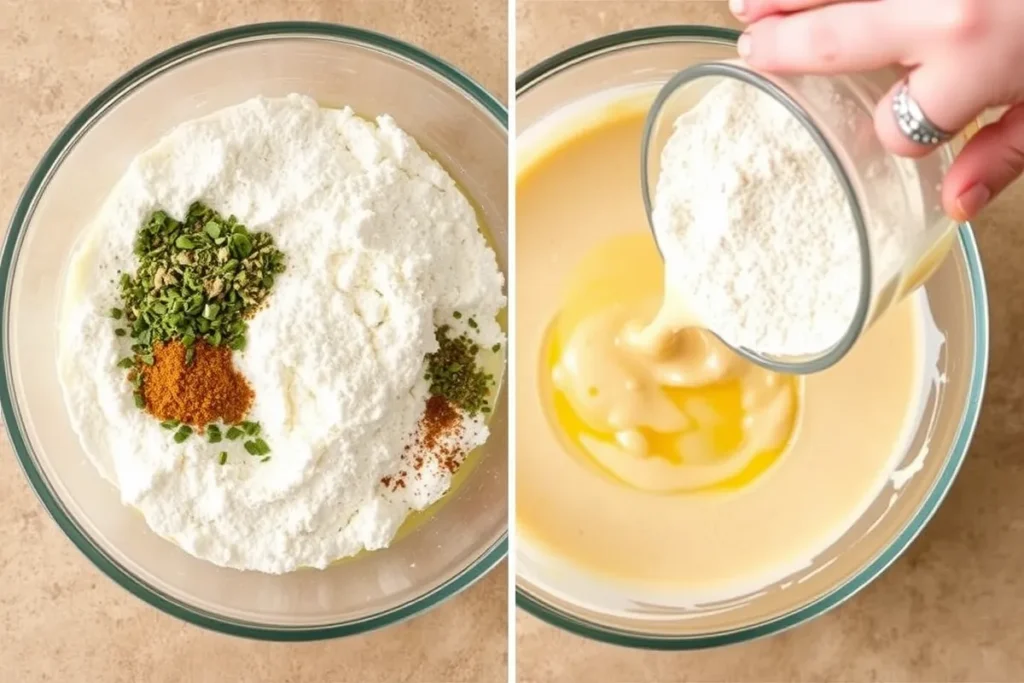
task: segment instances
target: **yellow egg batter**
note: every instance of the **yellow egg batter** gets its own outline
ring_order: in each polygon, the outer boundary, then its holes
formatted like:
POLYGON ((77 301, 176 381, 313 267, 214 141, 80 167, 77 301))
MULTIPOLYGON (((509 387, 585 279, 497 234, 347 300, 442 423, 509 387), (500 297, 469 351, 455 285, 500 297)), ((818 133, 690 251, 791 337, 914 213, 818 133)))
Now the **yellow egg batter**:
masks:
POLYGON ((685 326, 685 293, 665 291, 663 266, 646 223, 639 186, 640 137, 647 101, 617 102, 570 134, 556 131, 529 150, 520 149, 517 182, 517 447, 516 526, 521 544, 592 574, 634 584, 715 593, 746 592, 801 567, 848 528, 883 485, 902 452, 917 401, 922 369, 919 302, 911 298, 889 312, 841 363, 823 373, 803 379, 771 373, 739 358, 708 332, 685 326))
POLYGON ((682 328, 667 315, 674 307, 662 304, 662 264, 650 234, 637 232, 614 237, 590 250, 569 274, 560 309, 546 337, 545 364, 540 373, 542 392, 559 431, 569 437, 571 447, 587 454, 612 476, 629 485, 652 492, 680 492, 742 487, 778 458, 792 434, 797 408, 797 379, 772 373, 742 360, 711 334, 698 328, 682 328))

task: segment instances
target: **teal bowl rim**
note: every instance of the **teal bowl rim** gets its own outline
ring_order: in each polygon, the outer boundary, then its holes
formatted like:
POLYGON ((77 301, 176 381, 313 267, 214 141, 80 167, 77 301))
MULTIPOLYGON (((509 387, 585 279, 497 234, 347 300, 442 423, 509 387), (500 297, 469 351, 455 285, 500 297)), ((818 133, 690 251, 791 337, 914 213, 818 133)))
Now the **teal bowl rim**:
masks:
MULTIPOLYGON (((974 341, 976 352, 974 356, 967 402, 949 457, 931 490, 909 523, 884 551, 854 577, 808 605, 782 616, 751 626, 731 631, 693 636, 659 636, 606 627, 580 618, 534 597, 517 586, 516 605, 547 623, 584 637, 620 646, 657 650, 697 650, 739 643, 778 633, 818 617, 841 604, 872 582, 904 552, 932 518, 948 492, 964 460, 979 417, 988 364, 989 338, 988 301, 980 257, 970 225, 964 222, 959 228, 960 245, 964 252, 971 288, 975 325, 974 341)), ((652 27, 616 33, 582 43, 545 60, 521 74, 516 81, 517 97, 548 76, 568 66, 616 49, 681 39, 735 43, 741 33, 733 30, 706 26, 680 25, 652 27)))
POLYGON ((177 618, 214 631, 261 640, 280 641, 308 641, 358 634, 399 622, 435 606, 467 588, 491 570, 508 554, 508 531, 465 568, 443 584, 422 595, 385 612, 342 623, 312 627, 269 626, 229 618, 191 606, 159 590, 133 575, 95 544, 68 512, 35 464, 35 457, 24 433, 12 383, 8 338, 10 296, 16 262, 27 222, 50 175, 71 145, 85 132, 98 114, 143 82, 158 73, 210 50, 242 41, 288 37, 338 40, 396 56, 431 71, 487 111, 507 132, 508 122, 507 109, 480 85, 449 63, 405 42, 370 31, 334 24, 311 22, 272 22, 238 27, 207 34, 175 46, 136 66, 99 93, 72 119, 51 144, 30 177, 16 205, 0 257, 0 280, 5 284, 0 292, 0 317, 4 327, 0 340, 0 408, 13 448, 35 494, 62 531, 97 568, 136 597, 177 618))

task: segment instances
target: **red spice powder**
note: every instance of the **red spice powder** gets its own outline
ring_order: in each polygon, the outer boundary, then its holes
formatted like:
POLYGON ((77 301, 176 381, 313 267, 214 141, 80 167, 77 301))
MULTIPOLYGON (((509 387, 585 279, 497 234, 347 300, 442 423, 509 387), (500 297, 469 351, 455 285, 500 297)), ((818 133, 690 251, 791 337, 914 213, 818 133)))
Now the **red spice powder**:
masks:
POLYGON ((441 396, 431 396, 419 424, 417 436, 414 442, 406 447, 403 456, 403 463, 406 467, 395 475, 382 478, 380 484, 393 491, 406 486, 406 482, 410 475, 410 469, 417 478, 429 458, 454 475, 467 454, 461 448, 448 443, 451 439, 460 436, 463 427, 461 415, 449 401, 441 396))

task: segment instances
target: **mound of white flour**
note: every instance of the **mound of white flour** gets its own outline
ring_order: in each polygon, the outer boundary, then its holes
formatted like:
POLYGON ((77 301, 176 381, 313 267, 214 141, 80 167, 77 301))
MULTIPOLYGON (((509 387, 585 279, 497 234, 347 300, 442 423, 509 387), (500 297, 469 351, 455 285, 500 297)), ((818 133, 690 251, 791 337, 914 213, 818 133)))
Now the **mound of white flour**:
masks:
POLYGON ((703 323, 730 344, 768 354, 797 355, 822 352, 840 340, 854 316, 860 289, 860 251, 848 201, 829 163, 806 129, 780 103, 753 87, 728 78, 708 92, 695 108, 678 119, 662 154, 653 212, 653 223, 672 286, 678 287, 703 323))
MULTIPOLYGON (((255 99, 180 126, 135 161, 113 191, 76 254, 69 279, 61 341, 60 369, 69 413, 88 455, 120 490, 123 501, 141 510, 150 526, 191 553, 220 565, 277 573, 305 566, 322 567, 341 557, 387 545, 408 513, 436 501, 450 486, 450 473, 428 463, 413 485, 391 492, 380 481, 400 467, 403 448, 411 442, 426 404, 425 355, 437 349, 434 327, 445 323, 471 332, 485 349, 505 340, 494 318, 504 305, 502 274, 479 229, 474 210, 449 175, 386 115, 371 123, 346 110, 321 109, 312 99, 295 95, 282 99, 255 99), (266 464, 246 454, 240 441, 209 444, 198 435, 179 445, 151 416, 136 408, 118 359, 130 354, 128 339, 116 337, 108 309, 118 304, 117 272, 134 270, 133 241, 139 225, 158 207, 180 219, 197 199, 224 215, 234 214, 253 231, 268 231, 287 258, 287 271, 277 279, 267 306, 251 320, 246 351, 234 357, 257 397, 249 418, 260 422, 273 454, 266 464), (229 462, 219 465, 217 453, 228 449, 229 462), (463 326, 470 317, 479 324, 477 331, 463 326)), ((482 419, 467 419, 461 437, 466 450, 485 441, 488 431, 482 419)))

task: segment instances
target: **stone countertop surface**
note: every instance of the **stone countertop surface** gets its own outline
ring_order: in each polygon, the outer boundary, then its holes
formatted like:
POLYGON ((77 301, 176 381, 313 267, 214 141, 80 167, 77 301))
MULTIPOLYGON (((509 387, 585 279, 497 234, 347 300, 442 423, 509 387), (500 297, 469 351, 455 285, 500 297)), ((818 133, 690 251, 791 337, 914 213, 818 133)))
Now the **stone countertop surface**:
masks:
MULTIPOLYGON (((806 681, 975 682, 1024 681, 1024 498, 1024 224, 1024 185, 1020 182, 977 219, 975 229, 985 269, 991 318, 990 363, 985 401, 973 443, 955 485, 931 523, 900 560, 871 585, 836 610, 794 630, 751 643, 704 652, 666 653, 637 651, 590 642, 547 625, 519 610, 517 620, 517 677, 522 681, 656 681, 733 682, 806 681)), ((735 26, 721 1, 688 1, 518 0, 516 70, 521 71, 560 50, 596 36, 645 25, 697 23, 735 26)))
MULTIPOLYGON (((319 643, 283 644, 253 642, 209 632, 167 616, 134 597, 105 577, 67 540, 32 494, 4 435, 0 449, 0 681, 26 683, 47 681, 101 683, 223 683, 229 681, 280 683, 324 683, 388 681, 505 681, 507 677, 507 572, 504 564, 468 590, 421 617, 365 635, 319 643)), ((365 27, 409 41, 464 69, 503 101, 507 93, 507 3, 503 0, 181 0, 0 0, 0 215, 5 226, 28 175, 55 135, 91 97, 133 65, 188 38, 238 24, 287 19, 321 20, 365 27)))

